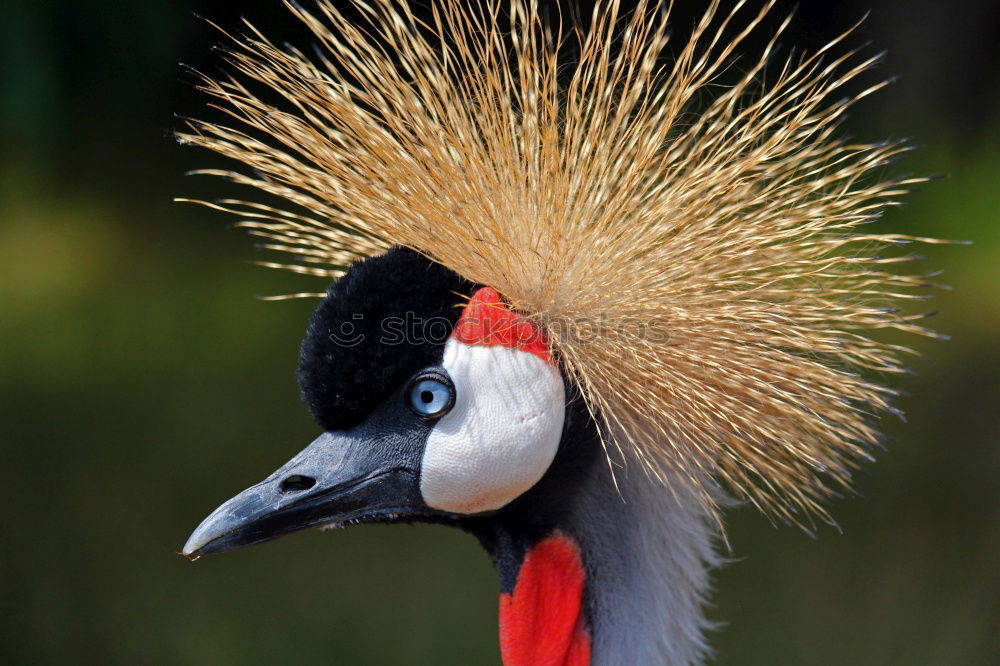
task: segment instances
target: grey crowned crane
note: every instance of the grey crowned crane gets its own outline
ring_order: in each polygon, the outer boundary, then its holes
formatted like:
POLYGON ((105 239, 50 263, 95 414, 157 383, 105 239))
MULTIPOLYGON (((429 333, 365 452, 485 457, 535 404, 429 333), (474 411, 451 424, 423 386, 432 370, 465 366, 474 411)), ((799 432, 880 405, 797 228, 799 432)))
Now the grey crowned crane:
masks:
POLYGON ((883 84, 845 95, 844 88, 875 61, 834 51, 849 32, 820 51, 767 66, 784 21, 760 59, 744 65, 728 88, 714 85, 743 39, 758 27, 774 3, 748 13, 741 2, 726 13, 713 1, 685 44, 665 62, 668 13, 650 1, 625 14, 614 1, 599 3, 587 25, 577 18, 553 30, 532 0, 439 1, 419 17, 397 0, 358 0, 350 20, 327 0, 309 10, 288 6, 317 36, 317 56, 275 46, 252 27, 228 51, 233 78, 202 80, 203 89, 234 119, 232 124, 192 121, 181 139, 236 159, 252 171, 212 172, 289 202, 287 208, 234 200, 207 204, 243 216, 242 226, 298 259, 291 270, 336 280, 321 297, 302 346, 298 376, 304 400, 324 433, 267 479, 230 499, 202 521, 182 550, 190 558, 266 541, 303 528, 415 521, 445 522, 473 534, 493 558, 500 580, 500 650, 506 665, 697 664, 706 656, 704 600, 722 529, 719 509, 733 496, 787 522, 808 527, 878 441, 871 414, 891 410, 892 392, 869 375, 898 372, 905 349, 868 336, 876 328, 930 334, 895 306, 927 281, 892 269, 904 259, 883 250, 918 238, 869 232, 864 226, 918 179, 880 180, 884 164, 907 148, 895 143, 851 144, 836 138, 837 125, 852 102, 883 84))

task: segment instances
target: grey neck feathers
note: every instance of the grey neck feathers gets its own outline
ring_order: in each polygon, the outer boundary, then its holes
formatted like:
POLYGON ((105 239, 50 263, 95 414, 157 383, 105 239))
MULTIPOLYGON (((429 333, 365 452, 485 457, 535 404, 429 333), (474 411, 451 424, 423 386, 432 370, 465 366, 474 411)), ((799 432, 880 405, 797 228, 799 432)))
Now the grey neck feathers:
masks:
POLYGON ((603 460, 594 465, 572 511, 569 528, 580 544, 587 574, 587 587, 591 612, 592 666, 645 665, 685 666, 702 663, 708 651, 704 635, 711 627, 704 614, 704 599, 709 586, 709 570, 720 561, 714 549, 718 530, 699 504, 678 482, 676 496, 645 474, 637 461, 631 460, 624 470, 615 471, 619 489, 615 489, 608 466, 603 460))

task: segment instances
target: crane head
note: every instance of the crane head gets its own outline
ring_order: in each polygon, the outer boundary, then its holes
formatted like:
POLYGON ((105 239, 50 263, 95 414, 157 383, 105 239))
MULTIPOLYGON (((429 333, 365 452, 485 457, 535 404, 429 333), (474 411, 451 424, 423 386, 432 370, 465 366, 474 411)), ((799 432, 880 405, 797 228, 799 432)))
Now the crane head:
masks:
MULTIPOLYGON (((313 315, 302 349, 298 376, 304 400, 324 433, 274 473, 221 505, 202 522, 184 546, 183 554, 193 557, 265 541, 309 527, 333 527, 365 522, 428 521, 461 523, 496 514, 537 485, 554 465, 565 470, 580 464, 558 455, 566 426, 569 386, 553 359, 545 338, 534 324, 509 309, 494 290, 475 285, 411 250, 396 247, 385 254, 357 262, 344 277, 333 284, 313 315)), ((573 423, 589 421, 574 416, 573 423)))

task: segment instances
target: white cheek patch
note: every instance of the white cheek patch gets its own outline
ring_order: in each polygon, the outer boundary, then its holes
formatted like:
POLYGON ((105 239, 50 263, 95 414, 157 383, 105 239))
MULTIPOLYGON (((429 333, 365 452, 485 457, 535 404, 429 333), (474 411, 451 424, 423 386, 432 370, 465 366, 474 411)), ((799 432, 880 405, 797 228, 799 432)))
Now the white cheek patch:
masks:
POLYGON ((561 438, 565 407, 563 381, 557 368, 531 353, 502 346, 473 346, 451 339, 446 344, 443 363, 455 386, 456 400, 452 410, 436 424, 428 438, 422 461, 420 485, 422 496, 428 506, 444 511, 467 514, 498 509, 513 500, 539 481, 553 460, 561 438))

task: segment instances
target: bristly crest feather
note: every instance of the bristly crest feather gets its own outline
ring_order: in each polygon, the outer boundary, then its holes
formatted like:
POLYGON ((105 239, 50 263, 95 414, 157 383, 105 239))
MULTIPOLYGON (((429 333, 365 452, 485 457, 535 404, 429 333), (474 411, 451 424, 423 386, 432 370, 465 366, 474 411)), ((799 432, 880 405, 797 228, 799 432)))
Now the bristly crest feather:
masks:
POLYGON ((310 11, 288 4, 320 42, 317 57, 276 47, 250 25, 228 56, 237 76, 218 81, 204 76, 201 85, 236 125, 194 121, 180 138, 246 164, 255 174, 209 171, 291 202, 296 212, 236 200, 208 204, 243 216, 241 225, 299 261, 281 268, 334 278, 352 261, 398 244, 413 248, 469 279, 496 289, 517 309, 543 325, 566 372, 579 383, 593 413, 600 416, 607 448, 633 448, 652 475, 686 478, 709 510, 717 510, 707 480, 714 477, 771 515, 801 524, 825 513, 821 502, 849 482, 852 468, 878 440, 870 415, 891 409, 892 392, 863 373, 897 373, 906 350, 868 337, 877 328, 931 334, 895 307, 927 280, 890 270, 907 257, 879 257, 881 248, 920 239, 861 230, 918 179, 880 180, 878 172, 907 146, 896 143, 848 143, 835 137, 839 122, 853 102, 886 85, 881 82, 852 95, 843 89, 877 60, 836 51, 850 30, 816 53, 769 65, 786 18, 762 54, 728 88, 715 85, 739 46, 773 8, 774 0, 746 16, 742 1, 726 14, 713 0, 682 49, 665 62, 668 9, 648 1, 626 14, 615 0, 600 2, 588 25, 547 26, 535 0, 441 0, 431 4, 427 22, 414 15, 404 0, 354 0, 365 27, 353 23, 326 0, 310 11), (281 96, 281 108, 260 99, 247 87, 263 85, 281 96))

